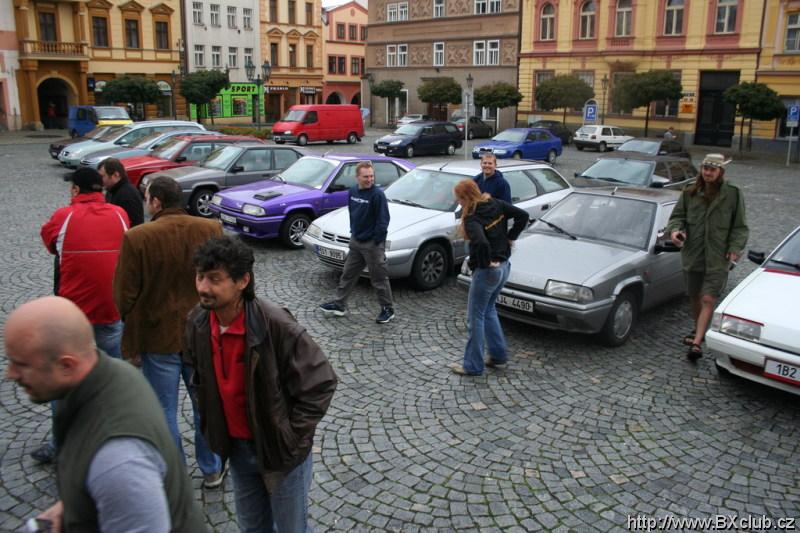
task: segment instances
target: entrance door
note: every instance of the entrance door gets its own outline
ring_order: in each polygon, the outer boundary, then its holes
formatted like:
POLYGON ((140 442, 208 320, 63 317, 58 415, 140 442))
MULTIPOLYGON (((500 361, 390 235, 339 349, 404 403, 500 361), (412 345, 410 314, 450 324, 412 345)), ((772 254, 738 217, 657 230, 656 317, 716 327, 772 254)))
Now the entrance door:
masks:
POLYGON ((266 114, 266 122, 274 122, 278 121, 281 117, 282 113, 281 106, 281 95, 274 93, 268 93, 267 101, 266 114))
POLYGON ((694 143, 700 145, 720 146, 731 147, 735 126, 735 106, 725 102, 722 96, 723 92, 729 87, 737 84, 739 80, 739 71, 734 72, 701 72, 700 90, 698 101, 697 122, 694 143))
POLYGON ((56 78, 48 78, 39 85, 37 92, 37 96, 39 103, 40 116, 39 119, 46 129, 66 128, 68 120, 68 109, 69 105, 74 104, 76 99, 70 88, 63 80, 56 78))

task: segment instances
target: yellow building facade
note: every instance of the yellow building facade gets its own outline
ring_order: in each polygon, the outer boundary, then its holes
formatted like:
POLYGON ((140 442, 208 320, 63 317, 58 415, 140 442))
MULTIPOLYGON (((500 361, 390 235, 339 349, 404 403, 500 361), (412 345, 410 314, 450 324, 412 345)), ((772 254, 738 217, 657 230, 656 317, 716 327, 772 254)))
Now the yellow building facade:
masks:
MULTIPOLYGON (((524 98, 518 109, 518 122, 529 122, 538 118, 562 119, 562 110, 549 111, 537 109, 534 98, 537 84, 555 75, 576 74, 594 88, 600 120, 624 128, 633 134, 642 134, 646 109, 640 108, 624 114, 611 104, 614 87, 622 77, 652 70, 668 70, 681 81, 684 96, 678 101, 665 101, 651 104, 649 135, 658 135, 672 125, 685 143, 718 146, 731 146, 735 131, 735 110, 723 101, 722 94, 727 87, 756 79, 764 0, 577 0, 524 0, 522 20, 520 61, 518 84, 524 98)), ((583 122, 581 110, 573 110, 567 114, 567 125, 577 127, 583 122)))

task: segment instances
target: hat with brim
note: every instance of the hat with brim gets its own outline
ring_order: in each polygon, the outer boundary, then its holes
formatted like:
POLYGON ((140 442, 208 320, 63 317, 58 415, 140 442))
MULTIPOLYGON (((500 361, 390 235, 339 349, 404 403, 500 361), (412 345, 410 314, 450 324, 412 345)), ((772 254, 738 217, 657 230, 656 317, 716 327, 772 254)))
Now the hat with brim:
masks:
POLYGON ((709 166, 719 168, 723 168, 733 160, 730 159, 726 160, 724 155, 716 153, 712 153, 706 155, 701 164, 701 166, 709 166))

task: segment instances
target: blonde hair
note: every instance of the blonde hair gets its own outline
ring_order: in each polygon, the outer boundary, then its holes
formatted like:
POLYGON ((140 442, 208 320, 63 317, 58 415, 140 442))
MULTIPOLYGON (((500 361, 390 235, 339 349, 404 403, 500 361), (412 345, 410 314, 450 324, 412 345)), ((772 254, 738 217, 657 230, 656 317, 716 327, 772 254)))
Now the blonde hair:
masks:
POLYGON ((473 179, 465 179, 458 182, 454 188, 454 193, 455 197, 462 205, 462 214, 459 229, 461 236, 468 238, 464 226, 466 218, 474 213, 479 204, 487 201, 492 197, 487 193, 482 193, 473 179))

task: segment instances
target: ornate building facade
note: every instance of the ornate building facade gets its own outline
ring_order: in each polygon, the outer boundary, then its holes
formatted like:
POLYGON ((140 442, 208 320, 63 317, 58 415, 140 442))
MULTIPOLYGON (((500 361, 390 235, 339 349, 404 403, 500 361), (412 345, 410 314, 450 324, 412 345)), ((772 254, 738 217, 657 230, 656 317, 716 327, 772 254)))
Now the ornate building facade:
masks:
POLYGON ((355 0, 330 8, 323 8, 324 76, 323 102, 333 104, 350 104, 361 105, 361 78, 364 73, 368 16, 367 9, 355 0))

